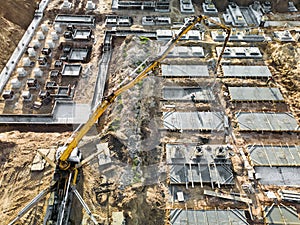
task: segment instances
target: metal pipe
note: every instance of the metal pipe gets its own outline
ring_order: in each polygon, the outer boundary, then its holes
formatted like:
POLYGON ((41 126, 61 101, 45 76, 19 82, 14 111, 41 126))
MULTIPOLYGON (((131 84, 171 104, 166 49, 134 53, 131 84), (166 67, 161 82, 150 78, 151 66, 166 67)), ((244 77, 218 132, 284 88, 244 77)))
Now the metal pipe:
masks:
POLYGON ((49 190, 49 188, 46 189, 41 192, 28 204, 18 213, 17 217, 12 220, 8 225, 12 225, 13 224, 17 221, 27 212, 41 200, 44 196, 48 194, 49 190))
POLYGON ((56 221, 58 221, 57 225, 62 225, 63 223, 64 214, 66 205, 68 199, 70 183, 71 183, 72 173, 69 174, 68 182, 66 188, 66 190, 65 195, 59 210, 58 220, 56 221))
POLYGON ((95 224, 99 224, 95 218, 92 213, 89 209, 87 205, 84 201, 80 194, 77 190, 75 186, 73 186, 71 187, 74 194, 75 194, 79 201, 82 205, 85 210, 91 219, 94 223, 95 224))

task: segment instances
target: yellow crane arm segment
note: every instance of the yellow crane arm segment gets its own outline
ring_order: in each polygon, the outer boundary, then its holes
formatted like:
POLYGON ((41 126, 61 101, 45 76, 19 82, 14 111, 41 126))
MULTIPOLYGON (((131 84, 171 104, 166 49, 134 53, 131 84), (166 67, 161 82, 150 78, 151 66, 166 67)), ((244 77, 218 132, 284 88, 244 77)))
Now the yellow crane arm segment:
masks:
POLYGON ((223 48, 218 60, 217 67, 220 61, 225 47, 229 38, 230 33, 230 29, 222 24, 217 23, 216 21, 212 20, 205 16, 199 15, 201 16, 190 18, 173 38, 171 38, 157 58, 156 58, 137 75, 132 81, 113 92, 107 97, 97 106, 95 111, 93 112, 88 120, 80 129, 74 136, 72 140, 64 151, 61 155, 58 161, 59 167, 64 170, 70 168, 67 161, 73 150, 75 148, 79 145, 78 144, 85 135, 106 110, 114 101, 118 96, 132 87, 145 78, 152 71, 158 66, 162 60, 164 60, 169 53, 182 37, 198 23, 200 23, 204 18, 218 25, 222 28, 226 30, 227 36, 224 43, 223 48))

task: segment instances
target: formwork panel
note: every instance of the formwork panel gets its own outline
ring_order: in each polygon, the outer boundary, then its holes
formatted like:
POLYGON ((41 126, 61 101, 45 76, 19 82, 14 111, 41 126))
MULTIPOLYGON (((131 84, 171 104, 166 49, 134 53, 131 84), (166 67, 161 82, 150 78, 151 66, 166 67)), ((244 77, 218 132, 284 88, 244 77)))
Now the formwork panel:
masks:
POLYGON ((191 98, 193 94, 195 96, 194 100, 197 101, 202 102, 213 101, 215 100, 215 96, 214 96, 212 91, 208 88, 184 87, 177 86, 179 87, 164 87, 163 90, 163 99, 166 100, 185 101, 191 101, 191 98))
POLYGON ((248 148, 251 158, 252 161, 255 166, 300 166, 300 146, 273 146, 269 145, 265 146, 260 145, 257 145, 253 146, 248 146, 248 148))
POLYGON ((188 58, 193 57, 203 58, 204 56, 204 51, 202 47, 194 46, 175 46, 171 52, 168 55, 169 58, 172 57, 188 58))
POLYGON ((288 113, 267 113, 269 112, 263 113, 265 112, 259 113, 254 113, 243 112, 239 113, 236 113, 236 117, 238 121, 240 131, 298 131, 299 127, 296 120, 292 114, 288 113))
POLYGON ((206 65, 167 65, 163 64, 161 67, 163 77, 209 77, 209 74, 208 69, 206 65))
POLYGON ((215 130, 219 131, 224 130, 224 123, 223 125, 224 118, 224 114, 223 116, 221 112, 164 112, 163 115, 163 128, 169 130, 215 130))
MULTIPOLYGON (((262 55, 258 47, 226 47, 222 56, 224 58, 231 58, 248 59, 250 58, 255 59, 261 59, 262 57, 262 55)), ((220 53, 221 55, 222 47, 216 47, 217 54, 219 57, 220 53)))
POLYGON ((272 76, 272 75, 267 66, 248 66, 230 65, 222 65, 223 73, 224 73, 224 77, 239 78, 267 78, 272 76))
POLYGON ((172 225, 182 225, 180 224, 198 225, 202 224, 209 225, 232 225, 230 224, 239 225, 248 225, 246 217, 244 211, 235 209, 233 210, 191 210, 173 209, 170 213, 170 221, 172 225))
POLYGON ((65 15, 59 14, 61 15, 57 15, 55 19, 55 23, 69 24, 76 25, 81 25, 92 26, 94 25, 95 17, 90 15, 65 15))
POLYGON ((229 147, 225 145, 199 145, 196 143, 171 143, 166 145, 166 160, 168 164, 175 164, 179 163, 186 164, 184 163, 195 164, 231 164, 228 154, 229 147))
POLYGON ((259 174, 261 178, 259 182, 264 185, 270 185, 287 186, 291 186, 300 185, 300 175, 299 177, 300 171, 300 167, 282 167, 284 166, 278 167, 265 167, 258 166, 260 167, 255 167, 255 171, 259 174))
POLYGON ((271 225, 276 224, 280 225, 281 224, 300 224, 300 220, 296 209, 292 207, 283 205, 284 204, 279 204, 281 205, 276 205, 268 206, 264 208, 264 215, 266 223, 266 224, 271 225))
POLYGON ((84 123, 88 120, 90 113, 90 106, 87 104, 74 104, 67 102, 58 102, 53 113, 54 122, 55 121, 61 123, 69 124, 70 123, 79 124, 84 123))
POLYGON ((90 38, 92 31, 89 29, 76 29, 73 35, 73 39, 76 40, 88 40, 90 38))
POLYGON ((82 68, 83 67, 79 64, 64 64, 61 74, 63 75, 61 76, 69 76, 78 77, 80 75, 82 68))
POLYGON ((195 184, 212 183, 220 185, 232 185, 234 184, 232 167, 232 163, 229 157, 229 151, 230 147, 223 145, 200 145, 196 143, 171 143, 166 145, 166 160, 169 165, 170 171, 170 183, 173 185, 184 184, 193 186, 195 184))
POLYGON ((69 56, 69 60, 72 61, 86 61, 88 57, 89 50, 87 49, 72 49, 69 56))
POLYGON ((279 89, 278 88, 260 87, 228 87, 232 102, 233 101, 283 101, 284 99, 279 89))
POLYGON ((41 124, 51 124, 53 120, 51 116, 47 116, 29 115, 24 115, 20 116, 20 115, 13 114, 11 115, 0 115, 0 124, 15 124, 22 125, 41 124))
POLYGON ((192 184, 211 183, 216 183, 222 185, 234 185, 233 174, 231 167, 231 165, 223 164, 216 165, 212 164, 171 164, 170 167, 170 183, 174 185, 183 184, 187 184, 194 185, 192 184))

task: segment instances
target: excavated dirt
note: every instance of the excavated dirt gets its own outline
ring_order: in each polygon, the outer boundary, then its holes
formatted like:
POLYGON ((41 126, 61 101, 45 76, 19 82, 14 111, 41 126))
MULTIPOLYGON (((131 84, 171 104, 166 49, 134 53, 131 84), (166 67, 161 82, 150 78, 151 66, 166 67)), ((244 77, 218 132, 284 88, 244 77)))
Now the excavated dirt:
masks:
MULTIPOLYGON (((110 134, 109 136, 105 135, 111 149, 111 153, 114 157, 113 170, 109 170, 103 171, 103 175, 110 178, 109 180, 114 182, 112 189, 106 197, 103 190, 97 190, 98 202, 103 205, 102 212, 106 212, 109 214, 114 211, 124 211, 129 225, 141 224, 147 221, 147 224, 164 224, 165 214, 165 203, 166 189, 164 184, 156 185, 166 180, 165 171, 160 171, 160 162, 162 161, 163 153, 160 146, 160 135, 158 132, 158 118, 155 113, 158 106, 160 93, 157 87, 160 81, 153 77, 149 77, 139 83, 118 97, 115 103, 108 111, 106 121, 102 130, 102 134, 110 134), (108 205, 103 204, 108 201, 108 205)), ((110 69, 113 73, 109 80, 109 86, 111 90, 131 79, 129 76, 136 67, 149 56, 157 53, 160 47, 154 42, 148 39, 141 39, 135 36, 131 36, 126 38, 120 46, 115 48, 110 69)))
POLYGON ((0 25, 1 29, 0 34, 0 71, 3 69, 7 61, 17 45, 23 34, 27 28, 27 26, 31 23, 36 5, 38 1, 36 0, 8 0, 6 1, 2 1, 0 5, 0 25))
POLYGON ((267 46, 270 55, 270 59, 266 61, 273 75, 274 79, 278 85, 287 103, 299 122, 300 122, 300 64, 299 60, 300 54, 300 43, 289 43, 285 44, 279 43, 274 43, 267 46))
MULTIPOLYGON (((0 133, 0 153, 1 157, 0 166, 0 193, 1 191, 0 199, 1 205, 0 210, 0 214, 3 224, 6 224, 28 203, 41 191, 49 186, 49 180, 51 180, 53 170, 51 167, 47 166, 45 171, 39 172, 31 172, 30 167, 33 159, 36 154, 36 150, 40 148, 48 148, 52 146, 57 147, 57 145, 62 145, 64 140, 71 134, 67 133, 46 133, 20 132, 15 131, 11 132, 0 133)), ((22 219, 23 224, 34 224, 34 221, 39 221, 43 211, 43 205, 44 201, 41 201, 41 203, 22 219)))

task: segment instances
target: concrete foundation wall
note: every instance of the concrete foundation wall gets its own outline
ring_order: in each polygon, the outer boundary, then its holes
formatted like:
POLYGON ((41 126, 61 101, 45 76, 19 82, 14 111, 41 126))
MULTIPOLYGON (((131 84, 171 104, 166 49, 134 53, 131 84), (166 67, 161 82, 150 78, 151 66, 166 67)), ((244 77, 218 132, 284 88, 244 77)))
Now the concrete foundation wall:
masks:
MULTIPOLYGON (((276 0, 268 0, 271 2, 272 6, 272 10, 276 12, 287 12, 288 6, 288 1, 276 0)), ((222 1, 214 0, 213 1, 213 2, 219 11, 225 11, 229 1, 227 0, 222 1)), ((232 0, 232 2, 236 2, 239 6, 248 6, 248 5, 253 3, 255 1, 253 0, 232 0)), ((294 3, 297 8, 299 8, 300 6, 300 0, 293 0, 294 3)), ((265 2, 265 0, 260 0, 260 2, 265 2)), ((204 2, 204 0, 200 2, 204 2)))

